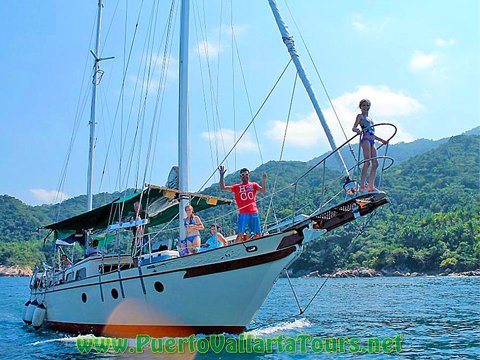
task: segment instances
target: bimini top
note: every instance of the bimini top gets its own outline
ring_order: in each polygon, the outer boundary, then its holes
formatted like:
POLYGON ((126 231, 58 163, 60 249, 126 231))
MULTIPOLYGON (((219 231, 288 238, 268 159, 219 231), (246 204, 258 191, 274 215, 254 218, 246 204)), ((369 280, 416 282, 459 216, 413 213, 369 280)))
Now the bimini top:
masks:
MULTIPOLYGON (((166 223, 178 216, 179 210, 179 190, 171 189, 165 187, 153 185, 148 185, 148 187, 144 190, 116 200, 110 203, 73 217, 43 227, 43 229, 58 230, 98 230, 105 229, 111 224, 126 221, 135 216, 134 203, 141 201, 142 207, 146 212, 150 226, 166 223)), ((185 193, 190 199, 190 203, 196 212, 215 206, 222 205, 231 204, 233 200, 217 197, 194 193, 185 193)))

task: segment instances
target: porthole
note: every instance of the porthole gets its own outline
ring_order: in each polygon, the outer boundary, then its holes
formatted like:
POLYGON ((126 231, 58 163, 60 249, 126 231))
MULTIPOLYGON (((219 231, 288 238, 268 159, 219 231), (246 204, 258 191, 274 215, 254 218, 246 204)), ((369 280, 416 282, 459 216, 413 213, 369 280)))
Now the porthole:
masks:
POLYGON ((111 294, 114 299, 117 299, 119 295, 117 290, 114 288, 111 290, 111 294))
POLYGON ((81 299, 82 297, 82 302, 86 303, 87 301, 87 297, 86 293, 82 293, 81 299))
POLYGON ((155 282, 154 286, 156 291, 158 292, 162 292, 164 291, 164 287, 162 283, 157 281, 158 282, 155 282))

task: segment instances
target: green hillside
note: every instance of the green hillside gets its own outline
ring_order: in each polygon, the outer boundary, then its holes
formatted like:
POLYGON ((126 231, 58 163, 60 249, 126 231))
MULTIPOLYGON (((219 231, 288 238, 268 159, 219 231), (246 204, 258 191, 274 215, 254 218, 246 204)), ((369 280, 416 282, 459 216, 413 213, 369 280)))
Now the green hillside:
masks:
MULTIPOLYGON (((451 138, 431 150, 405 160, 385 174, 383 188, 390 197, 391 203, 365 219, 359 219, 342 228, 333 230, 320 239, 307 245, 303 255, 292 267, 295 273, 302 274, 312 271, 331 272, 338 268, 348 268, 367 267, 385 271, 434 272, 447 268, 457 271, 464 271, 480 268, 480 176, 480 137, 463 135, 451 138), (368 224, 360 235, 360 230, 367 220, 368 224)), ((31 265, 46 258, 43 243, 44 232, 36 232, 37 227, 83 212, 86 196, 67 200, 57 205, 29 206, 14 198, 0 195, 0 210, 3 219, 0 223, 0 265, 31 265)), ((311 166, 304 162, 276 162, 272 161, 252 171, 252 181, 260 181, 262 170, 266 170, 269 177, 267 198, 259 196, 259 207, 263 219, 266 214, 275 180, 277 193, 272 202, 274 212, 270 210, 268 220, 279 219, 292 215, 294 208, 299 213, 309 213, 317 208, 322 198, 321 178, 338 179, 340 173, 327 169, 315 169, 300 182, 296 194, 290 185, 311 166)), ((210 209, 200 214, 205 221, 217 220, 227 233, 235 228, 235 206, 210 209), (220 217, 225 210, 230 212, 229 217, 220 217)), ((95 206, 107 203, 121 194, 97 194, 94 199, 95 206)), ((225 196, 216 185, 204 190, 208 194, 225 196)), ((237 173, 226 177, 227 185, 239 181, 237 173)), ((334 193, 333 189, 324 195, 325 200, 334 193)), ((337 180, 336 188, 341 185, 337 180)))
POLYGON ((480 168, 480 136, 456 136, 436 149, 410 159, 386 174, 383 188, 389 195, 391 204, 378 210, 366 227, 364 233, 351 241, 358 233, 363 220, 334 231, 318 241, 310 245, 300 261, 296 262, 293 267, 297 272, 315 270, 325 272, 332 271, 336 268, 348 268, 365 267, 388 271, 433 272, 448 268, 458 271, 464 271, 480 268, 480 184, 479 180, 480 168))

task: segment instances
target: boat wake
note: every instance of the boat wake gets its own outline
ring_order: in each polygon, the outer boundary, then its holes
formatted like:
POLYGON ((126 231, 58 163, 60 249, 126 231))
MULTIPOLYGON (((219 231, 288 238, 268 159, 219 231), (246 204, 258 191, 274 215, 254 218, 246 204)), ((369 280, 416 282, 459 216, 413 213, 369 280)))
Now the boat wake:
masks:
POLYGON ((311 322, 305 318, 301 318, 303 319, 298 319, 292 322, 281 322, 277 324, 274 324, 264 328, 252 330, 247 332, 247 334, 251 334, 255 337, 259 337, 276 333, 284 331, 306 328, 311 326, 311 322))
POLYGON ((57 342, 63 342, 67 343, 72 342, 76 342, 78 338, 79 339, 84 338, 96 338, 94 335, 90 334, 86 335, 72 336, 73 337, 68 336, 60 338, 44 340, 42 341, 37 341, 26 345, 35 346, 36 346, 48 343, 57 342))

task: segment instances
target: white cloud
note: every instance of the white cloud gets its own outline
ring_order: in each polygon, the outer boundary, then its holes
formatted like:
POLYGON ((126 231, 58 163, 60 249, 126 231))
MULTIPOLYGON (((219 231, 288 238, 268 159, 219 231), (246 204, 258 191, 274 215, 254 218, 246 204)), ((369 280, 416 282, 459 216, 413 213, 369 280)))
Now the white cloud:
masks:
POLYGON ((202 57, 206 58, 210 58, 217 57, 218 55, 222 50, 222 49, 220 45, 212 44, 214 43, 206 41, 202 41, 197 44, 196 49, 197 53, 202 57))
POLYGON ((367 25, 359 21, 352 21, 352 25, 354 29, 360 32, 366 32, 368 29, 367 25))
POLYGON ((32 194, 36 200, 43 204, 50 204, 57 203, 69 198, 70 196, 62 192, 59 192, 55 190, 50 190, 40 189, 36 188, 38 189, 29 189, 30 193, 32 193, 32 194))
POLYGON ((348 92, 334 99, 333 102, 336 109, 340 114, 340 118, 342 118, 341 113, 348 114, 357 114, 359 110, 358 107, 359 101, 364 98, 369 98, 372 102, 372 111, 374 111, 377 117, 386 117, 388 118, 400 116, 406 116, 419 111, 422 107, 419 101, 401 92, 397 92, 393 91, 387 86, 382 85, 378 86, 370 85, 360 85, 352 92, 348 92))
POLYGON ((437 38, 435 41, 435 44, 440 47, 445 47, 454 45, 456 43, 455 39, 451 38, 445 39, 441 38, 437 38))
MULTIPOLYGON (((311 113, 311 114, 301 119, 294 121, 290 121, 288 125, 287 136, 284 142, 288 145, 305 148, 317 146, 321 142, 326 142, 325 136, 317 117, 315 113, 311 113)), ((285 130, 286 122, 278 120, 270 122, 270 128, 266 133, 267 136, 274 139, 274 140, 283 141, 285 130)))
MULTIPOLYGON (((358 104, 361 99, 367 98, 372 101, 371 115, 376 124, 386 122, 396 124, 398 131, 392 142, 413 141, 415 137, 403 129, 401 118, 417 113, 423 108, 419 101, 401 92, 396 92, 385 86, 362 85, 357 87, 354 91, 346 93, 332 100, 339 119, 348 138, 354 135, 351 130, 356 116, 359 112, 358 104)), ((327 144, 327 140, 316 113, 312 113, 298 120, 290 121, 287 134, 286 144, 296 147, 304 148, 311 147, 323 147, 327 144)), ((346 140, 332 107, 325 107, 323 113, 335 140, 338 146, 346 140)), ((276 141, 283 141, 286 121, 275 120, 270 123, 270 128, 265 134, 276 141)), ((392 127, 378 127, 377 132, 380 137, 389 137, 392 133, 392 127)))
POLYGON ((163 55, 154 55, 151 57, 145 57, 144 62, 146 62, 148 68, 150 63, 153 68, 153 70, 148 81, 148 82, 143 78, 143 74, 139 77, 131 75, 127 78, 134 84, 137 84, 139 90, 142 86, 142 82, 145 81, 148 83, 148 93, 155 93, 161 88, 167 87, 169 81, 178 80, 178 60, 175 56, 167 55, 165 58, 165 68, 163 64, 164 60, 163 55), (161 76, 162 70, 165 72, 167 79, 161 82, 161 76))
POLYGON ((372 20, 373 19, 367 19, 361 14, 355 13, 348 16, 349 21, 351 25, 356 31, 364 33, 379 33, 383 31, 389 20, 389 18, 384 18, 372 20))
MULTIPOLYGON (((212 132, 202 132, 201 137, 207 141, 211 141, 217 144, 223 150, 229 151, 233 146, 235 142, 241 134, 236 133, 236 137, 234 131, 230 129, 223 129, 223 128, 218 131, 212 132)), ((242 138, 237 145, 237 150, 250 151, 255 151, 259 148, 254 140, 253 142, 251 135, 247 132, 242 138)))
POLYGON ((438 54, 434 53, 430 54, 424 54, 423 52, 419 51, 415 51, 410 62, 410 68, 415 71, 420 70, 424 70, 430 68, 435 65, 435 64, 438 60, 438 54))
MULTIPOLYGON (((246 34, 248 30, 248 25, 233 25, 233 26, 225 24, 222 24, 221 29, 221 30, 224 35, 231 36, 233 32, 236 37, 246 34)), ((216 33, 218 33, 218 27, 215 32, 216 33)), ((230 38, 227 40, 230 41, 230 38)))

